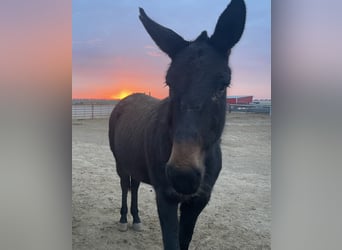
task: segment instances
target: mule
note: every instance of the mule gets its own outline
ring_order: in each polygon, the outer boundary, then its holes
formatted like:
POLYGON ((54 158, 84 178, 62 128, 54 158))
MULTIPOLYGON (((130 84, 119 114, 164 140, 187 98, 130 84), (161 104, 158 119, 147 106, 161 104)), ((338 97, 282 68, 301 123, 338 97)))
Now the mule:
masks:
POLYGON ((214 32, 210 38, 205 30, 193 41, 187 41, 173 31, 160 25, 147 16, 144 10, 140 8, 140 19, 146 30, 159 48, 171 58, 171 63, 166 74, 166 83, 169 88, 169 96, 161 100, 142 94, 133 94, 120 101, 113 110, 109 122, 109 137, 110 147, 115 159, 117 172, 120 178, 122 193, 122 202, 120 222, 122 232, 127 230, 127 193, 131 189, 131 213, 133 217, 133 227, 138 230, 142 228, 138 212, 138 190, 140 182, 152 185, 155 191, 157 207, 161 229, 164 249, 188 249, 197 219, 209 200, 215 183, 222 167, 222 159, 220 145, 220 138, 224 129, 226 112, 226 90, 230 83, 231 77, 231 71, 228 64, 231 48, 240 40, 245 26, 246 8, 244 0, 232 0, 220 16, 217 22, 214 32), (180 215, 178 220, 178 207, 180 203, 180 215))

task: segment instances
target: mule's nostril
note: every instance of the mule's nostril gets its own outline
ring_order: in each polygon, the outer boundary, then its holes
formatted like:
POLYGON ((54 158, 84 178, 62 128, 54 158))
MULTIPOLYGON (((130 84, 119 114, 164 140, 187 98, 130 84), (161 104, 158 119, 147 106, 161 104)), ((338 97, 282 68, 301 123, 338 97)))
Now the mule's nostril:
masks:
POLYGON ((171 166, 167 166, 166 171, 167 177, 171 183, 171 184, 175 190, 179 193, 186 194, 191 194, 196 193, 200 185, 201 179, 201 173, 198 169, 194 168, 185 169, 185 170, 175 167, 171 166))

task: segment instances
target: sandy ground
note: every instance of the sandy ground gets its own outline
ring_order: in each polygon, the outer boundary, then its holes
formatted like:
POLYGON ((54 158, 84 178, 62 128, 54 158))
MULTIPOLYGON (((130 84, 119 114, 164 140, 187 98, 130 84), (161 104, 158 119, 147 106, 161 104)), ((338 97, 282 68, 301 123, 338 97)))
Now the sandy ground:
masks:
MULTIPOLYGON (((229 113, 227 117, 226 127, 222 137, 223 167, 212 194, 211 200, 198 219, 192 241, 189 249, 207 250, 212 249, 270 249, 271 211, 271 118, 267 115, 229 113)), ((139 205, 140 215, 144 228, 142 232, 137 232, 130 229, 126 232, 121 232, 117 230, 120 213, 121 192, 118 177, 115 170, 115 163, 108 144, 107 133, 108 119, 96 120, 73 120, 72 131, 73 174, 72 172, 73 249, 162 249, 162 241, 155 201, 155 195, 152 187, 142 183, 139 190, 139 205)), ((133 220, 129 214, 130 223, 133 220)))

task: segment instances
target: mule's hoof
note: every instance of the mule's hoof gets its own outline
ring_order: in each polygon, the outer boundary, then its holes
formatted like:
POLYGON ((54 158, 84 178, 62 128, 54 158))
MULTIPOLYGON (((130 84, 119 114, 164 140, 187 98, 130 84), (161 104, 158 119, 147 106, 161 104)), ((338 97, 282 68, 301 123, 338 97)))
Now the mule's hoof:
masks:
POLYGON ((118 230, 122 232, 124 232, 128 230, 128 223, 119 223, 118 230))
POLYGON ((142 231, 143 229, 142 223, 133 223, 133 229, 136 231, 142 231))

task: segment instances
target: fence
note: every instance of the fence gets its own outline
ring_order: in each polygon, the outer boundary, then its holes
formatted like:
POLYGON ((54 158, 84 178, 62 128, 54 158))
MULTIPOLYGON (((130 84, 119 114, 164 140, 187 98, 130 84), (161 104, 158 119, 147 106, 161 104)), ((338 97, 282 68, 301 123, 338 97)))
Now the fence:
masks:
POLYGON ((115 104, 73 104, 72 107, 72 119, 91 119, 104 118, 108 118, 110 115, 112 111, 115 106, 115 104))
MULTIPOLYGON (((108 118, 112 111, 116 104, 72 104, 72 119, 87 119, 108 118)), ((229 104, 227 108, 228 112, 237 112, 262 113, 271 114, 271 106, 267 105, 254 105, 248 104, 250 105, 236 104, 229 104)))
POLYGON ((271 114, 271 105, 263 105, 245 104, 229 104, 228 107, 228 111, 231 112, 240 112, 259 113, 264 113, 272 115, 271 114))

